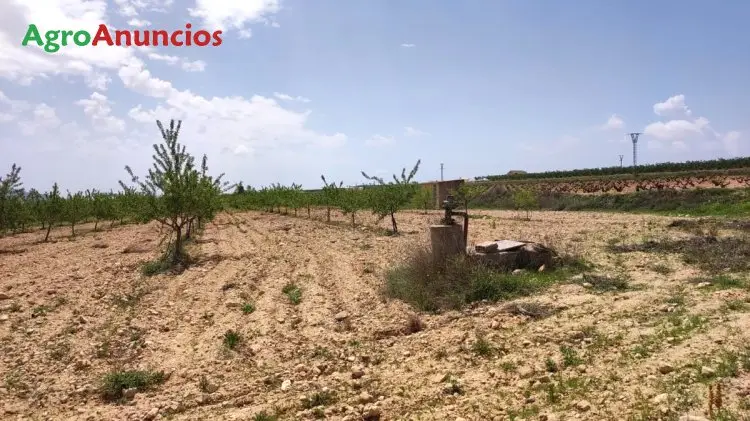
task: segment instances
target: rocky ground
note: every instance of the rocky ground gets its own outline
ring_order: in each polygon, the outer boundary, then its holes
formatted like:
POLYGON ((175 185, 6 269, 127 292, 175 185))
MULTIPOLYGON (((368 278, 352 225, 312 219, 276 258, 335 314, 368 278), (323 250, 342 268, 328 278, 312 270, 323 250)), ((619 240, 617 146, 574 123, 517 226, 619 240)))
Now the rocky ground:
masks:
MULTIPOLYGON (((437 315, 424 314, 382 295, 385 271, 428 240, 426 227, 437 216, 406 212, 398 216, 402 236, 390 237, 377 230, 347 227, 348 218, 336 214, 337 224, 287 216, 243 212, 219 217, 190 248, 197 262, 180 275, 142 276, 141 264, 158 256, 160 234, 156 225, 117 226, 94 233, 88 225, 73 239, 64 227, 53 231, 53 243, 40 243, 40 231, 0 239, 0 416, 4 420, 299 420, 320 418, 338 420, 671 420, 692 413, 696 419, 741 420, 740 413, 750 414, 750 292, 745 276, 734 268, 710 270, 703 260, 686 263, 680 254, 643 251, 614 253, 609 246, 691 237, 702 227, 668 227, 671 217, 584 213, 535 213, 530 221, 518 220, 513 212, 484 212, 471 222, 470 240, 517 239, 542 242, 564 253, 580 254, 596 266, 591 272, 608 278, 577 278, 554 286, 541 294, 508 303, 481 304, 437 315), (104 401, 101 391, 104 376, 129 370, 162 373, 150 388, 128 389, 118 403, 104 401), (721 387, 719 409, 708 415, 709 389, 721 387)), ((745 242, 745 234, 730 227, 711 228, 717 237, 734 236, 745 242)))

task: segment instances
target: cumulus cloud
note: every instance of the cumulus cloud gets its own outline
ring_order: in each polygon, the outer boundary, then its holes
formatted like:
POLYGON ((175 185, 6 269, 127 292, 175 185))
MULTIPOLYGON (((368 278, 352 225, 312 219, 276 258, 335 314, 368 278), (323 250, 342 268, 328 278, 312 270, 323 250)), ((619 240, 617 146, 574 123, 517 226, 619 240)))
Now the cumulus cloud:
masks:
POLYGON ((242 38, 250 38, 251 32, 246 26, 251 23, 260 22, 275 26, 269 16, 281 10, 280 0, 249 0, 245 1, 225 0, 195 0, 195 7, 187 9, 190 15, 200 19, 205 27, 217 30, 230 31, 237 30, 242 38))
MULTIPOLYGON (((0 82, 10 82, 22 86, 20 92, 48 89, 43 83, 62 79, 72 84, 71 88, 52 93, 46 103, 22 100, 35 97, 24 93, 11 98, 0 91, 1 155, 15 160, 37 151, 55 151, 55 162, 77 162, 61 156, 95 155, 108 156, 84 167, 62 169, 65 164, 50 165, 31 176, 30 185, 34 184, 33 177, 45 177, 41 186, 53 179, 62 183, 75 182, 79 188, 89 188, 94 173, 110 187, 121 174, 123 164, 145 167, 151 154, 150 145, 156 141, 154 120, 185 119, 181 140, 194 154, 204 150, 221 163, 215 165, 222 170, 231 171, 238 159, 264 158, 261 165, 298 161, 319 171, 322 160, 310 160, 311 156, 331 157, 329 149, 346 145, 347 135, 339 132, 323 133, 309 128, 314 111, 286 109, 286 102, 309 103, 307 98, 278 93, 271 97, 256 95, 215 96, 208 92, 185 88, 187 75, 172 79, 175 71, 200 72, 209 70, 206 60, 188 59, 163 48, 106 47, 68 47, 50 55, 36 46, 21 47, 20 38, 31 21, 43 31, 53 28, 79 28, 94 33, 100 23, 108 24, 119 15, 131 26, 147 26, 150 14, 176 7, 176 2, 165 0, 119 0, 109 3, 104 0, 7 0, 0 3, 0 82), (23 148, 7 148, 15 130, 18 136, 30 136, 23 148)), ((271 17, 280 7, 277 1, 258 1, 240 2, 196 0, 191 12, 205 27, 218 25, 237 32, 248 31, 253 23, 279 27, 271 17)), ((246 165, 238 167, 245 174, 246 165)))
POLYGON ((621 117, 616 114, 612 114, 608 120, 601 128, 604 130, 618 130, 623 129, 625 125, 624 121, 621 117))
POLYGON ((403 43, 402 42, 401 47, 406 48, 414 48, 416 45, 412 43, 403 43))
POLYGON ((669 98, 663 102, 654 104, 653 109, 654 113, 660 116, 679 115, 690 116, 692 112, 685 103, 685 95, 679 94, 669 98))

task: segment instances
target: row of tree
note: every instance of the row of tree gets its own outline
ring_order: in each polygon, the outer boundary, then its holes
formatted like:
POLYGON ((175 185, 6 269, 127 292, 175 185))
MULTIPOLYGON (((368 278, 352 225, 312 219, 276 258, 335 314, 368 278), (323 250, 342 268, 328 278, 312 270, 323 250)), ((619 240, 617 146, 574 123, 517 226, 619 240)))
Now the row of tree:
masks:
MULTIPOLYGON (((750 168, 750 157, 743 157, 741 158, 708 160, 702 161, 689 161, 676 163, 670 162, 641 165, 637 166, 637 173, 665 173, 689 171, 701 171, 747 169, 750 168)), ((633 174, 633 167, 612 166, 608 167, 540 172, 534 173, 516 173, 501 175, 492 175, 477 177, 477 180, 487 180, 491 181, 502 180, 545 179, 574 177, 597 176, 608 176, 633 174)))
POLYGON ((387 182, 382 178, 370 176, 363 172, 363 176, 371 182, 366 186, 344 187, 342 182, 330 182, 322 175, 323 189, 305 192, 300 185, 294 184, 287 186, 276 184, 258 189, 247 188, 240 184, 236 186, 234 194, 226 197, 225 202, 228 208, 260 210, 298 215, 300 210, 306 211, 308 217, 311 217, 311 208, 324 208, 326 212, 326 221, 331 222, 331 211, 338 210, 350 217, 352 226, 356 226, 356 215, 363 211, 370 211, 381 220, 389 216, 393 232, 398 234, 398 225, 396 219, 397 212, 406 208, 431 209, 434 203, 431 189, 418 185, 413 179, 420 165, 420 160, 407 175, 405 167, 400 177, 393 176, 393 182, 387 182))
POLYGON ((322 175, 323 188, 316 191, 304 191, 300 185, 284 186, 277 184, 257 189, 240 184, 231 186, 222 181, 223 174, 214 178, 208 174, 207 158, 204 154, 200 167, 196 165, 195 159, 178 140, 181 122, 171 121, 167 129, 157 120, 163 142, 154 145, 153 165, 142 180, 126 165, 129 182, 120 181, 121 192, 104 192, 93 190, 62 194, 56 182, 49 192, 41 193, 33 189, 24 190, 20 175, 21 168, 14 164, 8 174, 0 180, 0 234, 19 232, 36 227, 46 230, 44 241, 48 241, 51 227, 69 224, 73 236, 81 222, 94 222, 95 231, 106 221, 113 223, 158 221, 168 232, 168 246, 162 260, 172 266, 185 261, 184 242, 223 208, 256 209, 277 212, 297 212, 305 207, 309 216, 311 207, 321 207, 327 210, 327 221, 331 220, 331 211, 337 209, 351 217, 352 225, 356 224, 356 214, 367 209, 382 219, 390 217, 393 233, 399 233, 395 214, 405 208, 430 209, 433 205, 432 192, 413 181, 420 164, 419 160, 409 173, 404 169, 399 177, 393 175, 393 181, 388 182, 381 178, 361 173, 370 184, 352 188, 343 187, 343 183, 328 182, 322 175), (234 187, 234 193, 226 193, 234 187))

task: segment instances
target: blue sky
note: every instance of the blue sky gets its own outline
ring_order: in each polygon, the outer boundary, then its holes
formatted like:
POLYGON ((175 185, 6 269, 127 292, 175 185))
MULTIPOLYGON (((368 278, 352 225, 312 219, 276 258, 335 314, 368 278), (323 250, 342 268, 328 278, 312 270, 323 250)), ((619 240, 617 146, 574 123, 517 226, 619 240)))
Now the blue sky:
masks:
POLYGON ((40 0, 31 5, 11 0, 0 7, 0 165, 21 164, 27 186, 44 188, 57 180, 64 189, 115 188, 127 163, 141 174, 150 164, 151 144, 160 139, 154 119, 184 118, 182 140, 194 154, 208 153, 211 172, 226 172, 227 179, 257 186, 278 182, 318 187, 320 174, 352 185, 363 181, 359 171, 388 175, 421 159, 420 180, 439 179, 442 161, 446 179, 504 173, 512 169, 535 171, 617 165, 623 153, 626 165, 632 161, 627 132, 641 131, 639 163, 708 159, 748 155, 748 89, 750 4, 739 2, 658 1, 498 1, 252 0, 239 5, 230 0, 69 0, 40 0), (69 48, 53 56, 19 44, 29 22, 43 30, 92 28, 103 22, 122 29, 181 29, 188 20, 196 27, 224 30, 224 43, 218 48, 69 48))

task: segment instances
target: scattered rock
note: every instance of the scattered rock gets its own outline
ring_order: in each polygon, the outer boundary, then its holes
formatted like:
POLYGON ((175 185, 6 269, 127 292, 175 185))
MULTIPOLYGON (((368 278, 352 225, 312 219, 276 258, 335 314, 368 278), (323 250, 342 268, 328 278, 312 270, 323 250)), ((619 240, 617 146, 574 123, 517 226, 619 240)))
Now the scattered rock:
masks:
POLYGON ((334 316, 335 320, 339 322, 343 321, 349 318, 349 314, 345 311, 341 311, 334 316))
POLYGON ((715 375, 717 373, 716 372, 713 368, 706 366, 702 366, 700 370, 701 375, 705 377, 711 377, 715 375))
POLYGON ((658 372, 662 374, 667 374, 673 371, 674 371, 674 367, 668 363, 661 363, 658 368, 658 372))
POLYGON ((6 300, 10 299, 10 296, 8 294, 0 292, 0 300, 6 300))
POLYGON ((652 399, 652 403, 659 405, 665 404, 667 403, 669 399, 669 395, 667 393, 663 393, 656 396, 652 399))
POLYGON ((582 401, 578 401, 575 405, 576 409, 583 412, 587 411, 591 409, 591 405, 588 401, 584 400, 580 400, 582 401))
POLYGON ((127 400, 131 400, 135 397, 137 392, 137 388, 128 388, 123 390, 123 397, 127 400))
POLYGON ((363 377, 365 373, 363 368, 361 367, 356 367, 352 370, 351 377, 354 379, 359 379, 363 377))
POLYGON ((281 385, 281 389, 282 391, 286 391, 290 389, 292 384, 291 380, 287 379, 283 381, 281 385))

